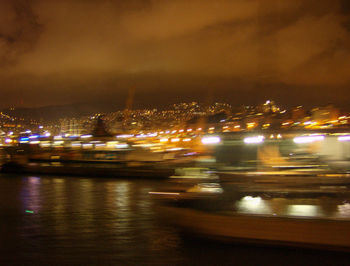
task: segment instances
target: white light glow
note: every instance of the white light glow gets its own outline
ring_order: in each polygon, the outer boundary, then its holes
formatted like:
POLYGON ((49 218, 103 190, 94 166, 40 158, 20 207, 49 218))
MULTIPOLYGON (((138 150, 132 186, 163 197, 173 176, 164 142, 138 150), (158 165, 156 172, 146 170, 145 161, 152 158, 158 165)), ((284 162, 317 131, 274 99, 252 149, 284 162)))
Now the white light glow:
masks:
POLYGON ((117 138, 130 138, 134 136, 133 134, 122 134, 124 135, 119 135, 115 137, 117 138))
POLYGON ((244 143, 249 144, 258 144, 263 142, 264 140, 264 136, 256 136, 254 137, 248 137, 244 138, 244 143))
POLYGON ((88 143, 87 144, 83 144, 83 148, 92 148, 93 145, 88 143))
POLYGON ((176 148, 170 148, 166 150, 168 151, 179 151, 184 149, 182 148, 178 148, 174 147, 176 148))
POLYGON ((237 207, 239 212, 248 213, 263 214, 267 214, 271 213, 271 209, 261 197, 244 196, 241 200, 236 203, 236 207, 237 207))
POLYGON ((202 143, 206 145, 211 144, 217 144, 221 142, 221 138, 217 136, 210 136, 206 137, 203 137, 201 140, 202 143))
POLYGON ((130 146, 126 143, 121 143, 114 146, 119 149, 127 148, 130 146))
POLYGON ((77 142, 73 143, 70 145, 73 147, 80 147, 81 145, 81 143, 77 142))
POLYGON ((338 137, 338 141, 350 141, 350 135, 348 136, 342 136, 338 137))
POLYGON ((95 147, 105 147, 107 145, 103 143, 99 143, 101 144, 95 144, 95 147))
POLYGON ((296 137, 292 140, 296 143, 299 144, 311 143, 316 141, 320 141, 324 140, 324 136, 323 135, 320 135, 316 136, 306 136, 296 137))
POLYGON ((171 142, 179 142, 181 140, 178 138, 175 138, 171 139, 171 142))
POLYGON ((298 216, 316 216, 319 209, 319 207, 314 205, 290 205, 287 210, 289 215, 298 216))

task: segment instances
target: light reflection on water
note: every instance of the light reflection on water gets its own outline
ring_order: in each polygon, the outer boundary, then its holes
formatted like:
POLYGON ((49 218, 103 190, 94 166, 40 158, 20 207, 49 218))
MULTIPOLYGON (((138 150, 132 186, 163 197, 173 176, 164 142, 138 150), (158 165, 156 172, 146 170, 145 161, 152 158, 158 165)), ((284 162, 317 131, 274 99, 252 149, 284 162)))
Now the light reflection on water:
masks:
MULTIPOLYGON (((9 265, 14 263, 37 262, 34 264, 100 264, 121 264, 125 265, 156 264, 161 265, 226 264, 268 264, 272 261, 282 264, 285 256, 294 256, 294 261, 317 261, 324 254, 310 251, 300 251, 296 253, 287 249, 277 252, 274 247, 234 246, 224 246, 220 244, 187 239, 175 228, 165 225, 158 220, 157 204, 147 192, 156 191, 158 187, 164 185, 164 181, 102 179, 104 178, 0 176, 0 265, 9 265), (25 213, 26 209, 35 213, 25 213), (253 259, 251 253, 255 254, 253 259)), ((263 210, 276 211, 284 209, 283 204, 252 198, 245 203, 241 203, 241 207, 246 211, 258 212, 263 210)), ((340 215, 346 215, 350 210, 348 203, 334 207, 340 215)), ((336 256, 340 261, 343 256, 336 256)))

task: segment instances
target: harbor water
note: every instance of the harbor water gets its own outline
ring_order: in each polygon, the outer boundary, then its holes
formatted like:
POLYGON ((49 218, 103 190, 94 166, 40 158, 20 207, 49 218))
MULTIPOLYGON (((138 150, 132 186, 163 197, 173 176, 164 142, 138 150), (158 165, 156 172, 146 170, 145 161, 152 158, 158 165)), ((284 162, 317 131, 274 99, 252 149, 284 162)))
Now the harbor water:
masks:
MULTIPOLYGON (((149 193, 164 185, 165 180, 134 180, 120 179, 48 176, 8 175, 1 174, 0 179, 0 265, 92 265, 227 265, 348 265, 349 254, 341 252, 271 246, 251 245, 239 243, 227 244, 196 238, 182 233, 177 229, 161 222, 157 210, 157 202, 149 193)), ((327 210, 334 216, 347 216, 349 204, 345 201, 335 200, 341 208, 333 207, 332 200, 322 199, 324 206, 300 208, 296 207, 290 209, 300 215, 308 208, 317 216, 318 211, 322 216, 327 210)), ((259 198, 249 196, 234 205, 239 211, 250 213, 255 210, 259 213, 264 213, 276 205, 274 200, 269 208, 269 202, 259 198)), ((293 205, 293 199, 278 200, 293 205)), ((305 205, 311 205, 309 198, 305 205)), ((301 205, 299 199, 295 206, 301 205)), ((318 199, 311 199, 313 204, 318 199)))

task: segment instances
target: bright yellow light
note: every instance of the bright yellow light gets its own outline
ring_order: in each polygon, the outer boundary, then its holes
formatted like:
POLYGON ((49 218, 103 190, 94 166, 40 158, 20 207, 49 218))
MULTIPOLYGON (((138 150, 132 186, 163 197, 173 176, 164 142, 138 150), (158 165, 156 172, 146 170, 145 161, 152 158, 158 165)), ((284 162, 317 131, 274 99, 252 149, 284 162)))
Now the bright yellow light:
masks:
POLYGON ((158 150, 162 148, 155 146, 154 147, 150 147, 150 150, 158 150))
POLYGON ((171 142, 179 142, 181 140, 178 138, 175 138, 171 139, 171 142))
POLYGON ((187 129, 187 132, 191 132, 193 130, 191 129, 187 129))
POLYGON ((254 122, 250 123, 248 123, 246 124, 248 129, 254 128, 256 125, 256 123, 254 122))
POLYGON ((160 142, 165 143, 163 142, 168 142, 168 138, 162 138, 161 137, 160 142))

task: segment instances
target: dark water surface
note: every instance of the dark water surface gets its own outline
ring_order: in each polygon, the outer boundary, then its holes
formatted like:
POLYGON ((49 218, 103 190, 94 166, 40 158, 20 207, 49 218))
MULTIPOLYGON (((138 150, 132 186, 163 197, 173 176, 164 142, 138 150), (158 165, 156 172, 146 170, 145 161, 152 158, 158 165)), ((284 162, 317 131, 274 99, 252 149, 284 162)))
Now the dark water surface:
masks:
POLYGON ((176 229, 163 224, 157 218, 156 203, 147 192, 157 189, 164 181, 106 179, 102 178, 12 176, 0 175, 0 265, 26 264, 37 265, 142 265, 146 264, 159 265, 350 265, 349 254, 345 253, 294 248, 283 248, 233 244, 224 244, 185 237, 176 229))

